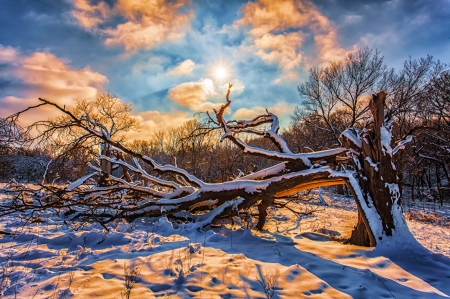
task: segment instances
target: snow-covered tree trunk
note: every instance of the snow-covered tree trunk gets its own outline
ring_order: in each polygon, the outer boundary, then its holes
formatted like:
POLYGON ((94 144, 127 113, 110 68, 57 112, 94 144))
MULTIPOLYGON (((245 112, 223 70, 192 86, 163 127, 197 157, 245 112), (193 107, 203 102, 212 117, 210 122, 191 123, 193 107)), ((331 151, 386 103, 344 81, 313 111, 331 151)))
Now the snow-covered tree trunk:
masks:
MULTIPOLYGON (((400 195, 395 166, 392 161, 393 154, 403 147, 404 142, 392 150, 391 143, 391 132, 392 120, 385 118, 385 105, 386 93, 381 92, 372 96, 370 103, 370 110, 373 116, 373 122, 369 128, 362 131, 359 142, 352 138, 343 138, 349 143, 351 147, 356 148, 357 152, 355 159, 357 178, 362 191, 365 203, 368 207, 365 209, 361 207, 361 203, 357 201, 359 210, 358 221, 350 239, 350 243, 359 245, 370 246, 374 246, 382 242, 384 238, 392 236, 406 225, 401 209, 400 202, 400 195), (376 217, 368 215, 368 210, 374 210, 376 217)), ((342 135, 348 137, 352 132, 347 132, 342 135)))

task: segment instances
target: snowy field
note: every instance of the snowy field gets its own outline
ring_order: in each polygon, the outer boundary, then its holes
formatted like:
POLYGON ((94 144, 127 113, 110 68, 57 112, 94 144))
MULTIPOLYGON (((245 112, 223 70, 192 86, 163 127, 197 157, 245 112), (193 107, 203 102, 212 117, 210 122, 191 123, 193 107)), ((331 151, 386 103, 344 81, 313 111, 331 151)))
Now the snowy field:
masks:
POLYGON ((425 247, 398 244, 374 249, 342 244, 350 234, 357 217, 352 197, 337 196, 325 191, 304 196, 310 203, 296 204, 290 207, 312 214, 296 219, 290 211, 271 209, 264 233, 246 229, 247 224, 233 223, 207 231, 199 231, 186 225, 172 226, 165 218, 153 223, 150 219, 140 219, 133 224, 115 223, 109 225, 110 232, 95 224, 75 230, 69 227, 56 215, 43 214, 33 223, 25 223, 18 217, 10 216, 0 221, 0 283, 0 298, 217 298, 450 298, 450 207, 438 208, 420 203, 405 207, 409 227, 419 242, 425 247), (320 196, 329 206, 318 205, 320 196))

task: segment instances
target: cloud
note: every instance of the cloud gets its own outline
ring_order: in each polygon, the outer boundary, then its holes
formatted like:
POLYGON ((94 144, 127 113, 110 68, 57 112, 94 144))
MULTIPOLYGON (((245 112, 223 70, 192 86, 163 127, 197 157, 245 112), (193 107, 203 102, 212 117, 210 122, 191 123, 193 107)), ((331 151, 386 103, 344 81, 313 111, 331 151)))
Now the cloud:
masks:
POLYGON ((300 66, 302 59, 302 54, 297 51, 301 46, 303 41, 302 32, 294 32, 286 34, 277 34, 267 33, 255 40, 255 44, 259 50, 257 53, 263 60, 274 63, 278 63, 282 66, 284 73, 291 73, 296 67, 300 66))
POLYGON ((340 47, 337 40, 336 30, 327 17, 320 13, 318 9, 308 0, 284 0, 280 1, 261 0, 247 3, 243 8, 243 17, 234 24, 238 26, 251 26, 250 33, 253 39, 253 43, 256 48, 256 53, 266 62, 279 64, 284 74, 274 82, 277 83, 281 80, 292 80, 299 79, 295 70, 302 64, 322 62, 327 61, 342 54, 345 50, 340 47), (312 32, 316 48, 316 59, 305 58, 302 48, 305 37, 312 32), (331 54, 336 51, 336 55, 331 54))
POLYGON ((191 59, 186 59, 175 68, 170 71, 169 74, 176 75, 191 75, 196 65, 191 59))
POLYGON ((194 16, 191 11, 184 13, 180 12, 180 8, 184 6, 187 1, 183 0, 119 0, 112 9, 105 1, 100 1, 97 5, 89 4, 87 0, 76 0, 72 14, 78 21, 80 25, 88 29, 94 28, 101 34, 106 36, 105 45, 122 45, 128 53, 143 48, 148 49, 169 40, 175 40, 183 37, 186 30, 189 26, 189 20, 194 16), (114 16, 120 16, 126 19, 126 22, 108 27, 104 29, 97 26, 103 24, 114 16))
POLYGON ((207 100, 217 96, 214 83, 211 79, 201 79, 200 81, 194 82, 186 82, 181 84, 174 87, 169 90, 169 98, 179 104, 179 105, 187 107, 194 111, 203 111, 210 110, 213 108, 219 108, 222 103, 213 103, 207 100))
POLYGON ((110 37, 105 40, 105 45, 123 45, 126 51, 128 52, 136 50, 140 48, 149 48, 168 40, 174 40, 182 37, 184 33, 182 29, 187 20, 188 19, 181 16, 176 18, 170 24, 159 24, 154 22, 152 18, 147 17, 143 17, 140 22, 131 21, 124 24, 120 24, 114 29, 110 29, 103 31, 110 37))
POLYGON ((236 111, 233 115, 232 118, 235 119, 252 119, 257 116, 260 115, 265 114, 265 110, 264 108, 259 106, 256 106, 251 109, 245 108, 241 108, 236 111))
POLYGON ((15 49, 10 47, 4 47, 0 45, 0 62, 4 65, 0 70, 0 79, 9 82, 0 93, 0 116, 5 116, 23 109, 38 102, 37 98, 40 97, 55 101, 62 105, 72 105, 75 98, 90 98, 95 97, 98 91, 108 81, 105 76, 86 67, 82 69, 73 69, 64 61, 50 53, 40 52, 36 52, 28 56, 22 55, 15 49))
POLYGON ((189 113, 181 111, 161 112, 152 110, 138 113, 136 116, 140 123, 140 128, 138 132, 134 131, 127 132, 127 139, 130 140, 147 140, 151 139, 154 133, 160 131, 167 131, 176 128, 180 126, 185 122, 194 119, 193 117, 189 117, 189 113))
MULTIPOLYGON (((28 98, 20 98, 12 96, 7 96, 0 99, 0 117, 6 117, 15 113, 23 110, 28 107, 36 105, 40 103, 36 97, 28 98)), ((23 126, 30 125, 35 122, 50 119, 62 115, 61 113, 52 107, 49 106, 39 107, 39 110, 30 110, 24 113, 19 119, 20 124, 23 126)))
POLYGON ((360 15, 352 14, 348 14, 343 17, 343 21, 342 21, 344 25, 349 25, 358 24, 362 22, 363 21, 363 17, 360 15))
POLYGON ((318 55, 320 58, 320 66, 326 66, 330 61, 341 60, 345 57, 348 52, 357 50, 357 46, 355 45, 349 50, 339 47, 337 41, 337 34, 336 30, 332 30, 325 34, 320 34, 315 36, 314 39, 316 43, 318 55))
MULTIPOLYGON (((259 106, 255 106, 250 109, 246 108, 240 108, 233 114, 232 119, 251 119, 255 117, 266 113, 266 108, 259 106)), ((282 101, 267 109, 268 111, 276 115, 280 118, 288 116, 293 113, 296 105, 287 103, 282 101)))
POLYGON ((264 49, 258 48, 254 51, 266 64, 271 65, 277 67, 272 71, 275 71, 274 76, 270 76, 273 78, 272 82, 276 84, 286 82, 284 83, 292 82, 299 79, 298 72, 299 68, 303 66, 304 68, 306 65, 305 57, 304 55, 297 46, 291 46, 286 38, 284 40, 286 43, 280 45, 279 49, 264 49))
POLYGON ((299 28, 307 26, 317 29, 321 29, 330 26, 328 19, 320 13, 317 9, 310 1, 302 0, 303 1, 291 0, 274 1, 268 0, 259 0, 261 1, 247 3, 243 8, 244 17, 238 21, 238 24, 248 24, 252 25, 251 33, 256 36, 261 36, 267 32, 278 31, 283 31, 292 28, 299 28))
MULTIPOLYGON (((75 69, 70 67, 67 62, 49 53, 37 52, 30 55, 23 55, 14 48, 0 45, 0 62, 3 66, 0 70, 0 81, 7 78, 16 80, 14 88, 8 86, 0 94, 0 117, 4 117, 39 103, 38 97, 46 98, 68 107, 73 106, 75 98, 94 98, 107 81, 106 77, 99 73, 93 71, 88 67, 81 69, 75 69)), ((133 115, 141 122, 139 132, 127 131, 127 139, 131 140, 140 139, 150 139, 153 132, 164 131, 175 128, 187 121, 193 119, 188 112, 180 111, 163 112, 155 111, 143 111, 133 115)), ((60 114, 51 107, 42 107, 37 110, 32 110, 21 120, 23 125, 31 124, 36 121, 55 117, 60 114)), ((207 96, 215 93, 212 80, 206 79, 199 82, 207 96)), ((181 86, 182 90, 186 91, 186 86, 181 86)), ((150 63, 159 58, 155 57, 150 63)))
POLYGON ((113 14, 112 10, 107 3, 103 2, 104 1, 100 2, 96 5, 91 5, 88 0, 75 0, 74 3, 75 10, 72 11, 72 16, 74 16, 83 27, 87 28, 91 28, 105 21, 109 17, 113 14))
MULTIPOLYGON (((225 103, 225 98, 228 88, 228 83, 226 84, 216 86, 214 82, 210 79, 206 78, 195 82, 188 82, 182 83, 170 89, 169 90, 169 98, 180 105, 189 108, 193 111, 200 112, 209 111, 213 109, 217 109, 225 103)), ((232 96, 236 96, 240 94, 244 91, 244 85, 240 80, 235 79, 231 81, 233 85, 231 92, 232 96)), ((229 109, 226 109, 225 114, 229 114, 229 109)))
POLYGON ((14 62, 14 61, 18 55, 17 51, 14 48, 10 47, 4 47, 4 46, 0 44, 0 63, 10 63, 14 62))
POLYGON ((132 68, 132 74, 141 76, 144 73, 157 73, 159 74, 164 72, 165 68, 166 65, 170 64, 170 60, 166 57, 162 56, 152 56, 146 60, 142 61, 135 62, 132 68))

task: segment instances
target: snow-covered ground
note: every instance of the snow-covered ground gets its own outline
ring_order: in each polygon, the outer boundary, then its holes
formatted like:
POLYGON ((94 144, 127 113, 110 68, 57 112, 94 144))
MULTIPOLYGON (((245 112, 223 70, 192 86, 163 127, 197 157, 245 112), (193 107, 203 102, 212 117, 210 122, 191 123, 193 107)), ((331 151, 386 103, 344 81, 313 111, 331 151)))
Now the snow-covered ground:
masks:
POLYGON ((295 209, 313 213, 297 220, 290 211, 271 209, 265 232, 245 229, 245 225, 235 224, 232 230, 230 225, 208 231, 198 231, 188 225, 173 227, 165 218, 153 223, 148 219, 141 219, 132 224, 118 223, 110 224, 110 233, 95 224, 75 231, 54 215, 42 214, 39 222, 24 224, 20 218, 11 216, 0 220, 0 231, 8 234, 0 234, 0 287, 4 298, 95 298, 136 298, 427 298, 450 298, 450 232, 447 206, 434 215, 429 209, 408 208, 407 216, 409 227, 418 241, 430 251, 399 245, 389 249, 383 248, 372 249, 339 243, 349 236, 357 217, 353 199, 323 191, 319 194, 329 206, 317 205, 319 193, 311 193, 303 198, 311 198, 310 204, 295 204, 295 209))

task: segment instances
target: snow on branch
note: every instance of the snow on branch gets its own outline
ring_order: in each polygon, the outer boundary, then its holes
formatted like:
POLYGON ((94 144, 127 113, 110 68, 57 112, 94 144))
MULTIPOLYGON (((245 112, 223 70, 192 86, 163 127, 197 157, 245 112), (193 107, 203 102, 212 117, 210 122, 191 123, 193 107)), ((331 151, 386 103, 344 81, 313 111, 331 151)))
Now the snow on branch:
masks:
POLYGON ((354 146, 359 149, 362 147, 362 142, 357 130, 354 128, 348 128, 350 129, 346 129, 341 135, 341 137, 343 137, 350 142, 351 145, 354 146))
POLYGON ((76 188, 82 184, 88 179, 97 174, 99 173, 94 172, 82 177, 68 185, 65 189, 66 191, 70 191, 76 188))
POLYGON ((226 122, 223 116, 225 110, 231 103, 229 96, 232 85, 230 83, 226 97, 227 103, 218 110, 214 110, 216 117, 215 123, 220 124, 224 131, 222 139, 229 139, 246 153, 265 157, 272 160, 297 162, 304 169, 312 167, 318 162, 323 162, 319 160, 323 160, 328 164, 327 158, 333 160, 333 163, 336 163, 336 156, 348 152, 348 148, 339 148, 321 152, 305 153, 296 154, 291 151, 282 137, 277 134, 279 127, 278 117, 271 113, 258 116, 251 120, 247 121, 238 121, 234 120, 226 122), (268 138, 277 146, 278 151, 267 150, 249 145, 241 139, 236 136, 240 133, 247 133, 254 134, 268 138), (260 125, 271 123, 270 130, 261 130, 257 129, 260 125))
POLYGON ((285 141, 278 135, 279 125, 279 121, 277 116, 273 114, 268 112, 267 115, 262 115, 258 116, 251 120, 247 121, 240 121, 232 120, 227 122, 228 129, 234 133, 250 133, 258 135, 269 138, 277 147, 281 152, 286 153, 292 153, 285 141), (267 123, 271 123, 271 126, 269 130, 259 130, 255 128, 267 123))
POLYGON ((225 209, 228 208, 238 207, 245 199, 241 197, 231 201, 229 201, 225 203, 211 211, 203 215, 202 214, 203 221, 195 223, 194 226, 196 228, 202 228, 212 223, 213 220, 217 217, 224 213, 225 209))
POLYGON ((312 167, 318 160, 323 160, 331 157, 335 159, 337 155, 344 154, 349 150, 346 148, 339 148, 327 150, 308 153, 301 153, 297 154, 291 153, 284 153, 268 150, 263 149, 256 147, 250 146, 240 139, 233 137, 228 137, 233 140, 236 145, 243 149, 244 153, 248 153, 263 156, 267 158, 272 159, 283 161, 298 161, 303 163, 307 167, 312 167))
POLYGON ((399 150, 403 150, 404 149, 406 144, 412 141, 413 137, 414 136, 410 136, 412 135, 408 136, 404 139, 399 142, 396 147, 392 150, 392 154, 395 155, 399 150))
POLYGON ((271 167, 266 168, 257 172, 252 173, 248 175, 238 177, 236 180, 259 180, 272 177, 280 174, 288 170, 286 168, 287 162, 282 162, 280 163, 275 165, 271 167))
POLYGON ((38 99, 43 102, 40 106, 45 105, 49 105, 54 107, 65 114, 70 117, 72 121, 70 126, 76 126, 80 128, 85 130, 94 136, 100 139, 113 147, 126 153, 133 157, 139 158, 143 161, 148 164, 156 171, 162 173, 166 173, 170 174, 179 175, 187 181, 195 186, 200 186, 204 183, 202 181, 191 174, 182 169, 176 167, 170 166, 162 166, 157 163, 151 158, 135 152, 128 148, 123 145, 119 142, 111 140, 111 134, 106 134, 89 126, 80 119, 75 116, 74 114, 62 107, 57 104, 41 98, 38 99))

